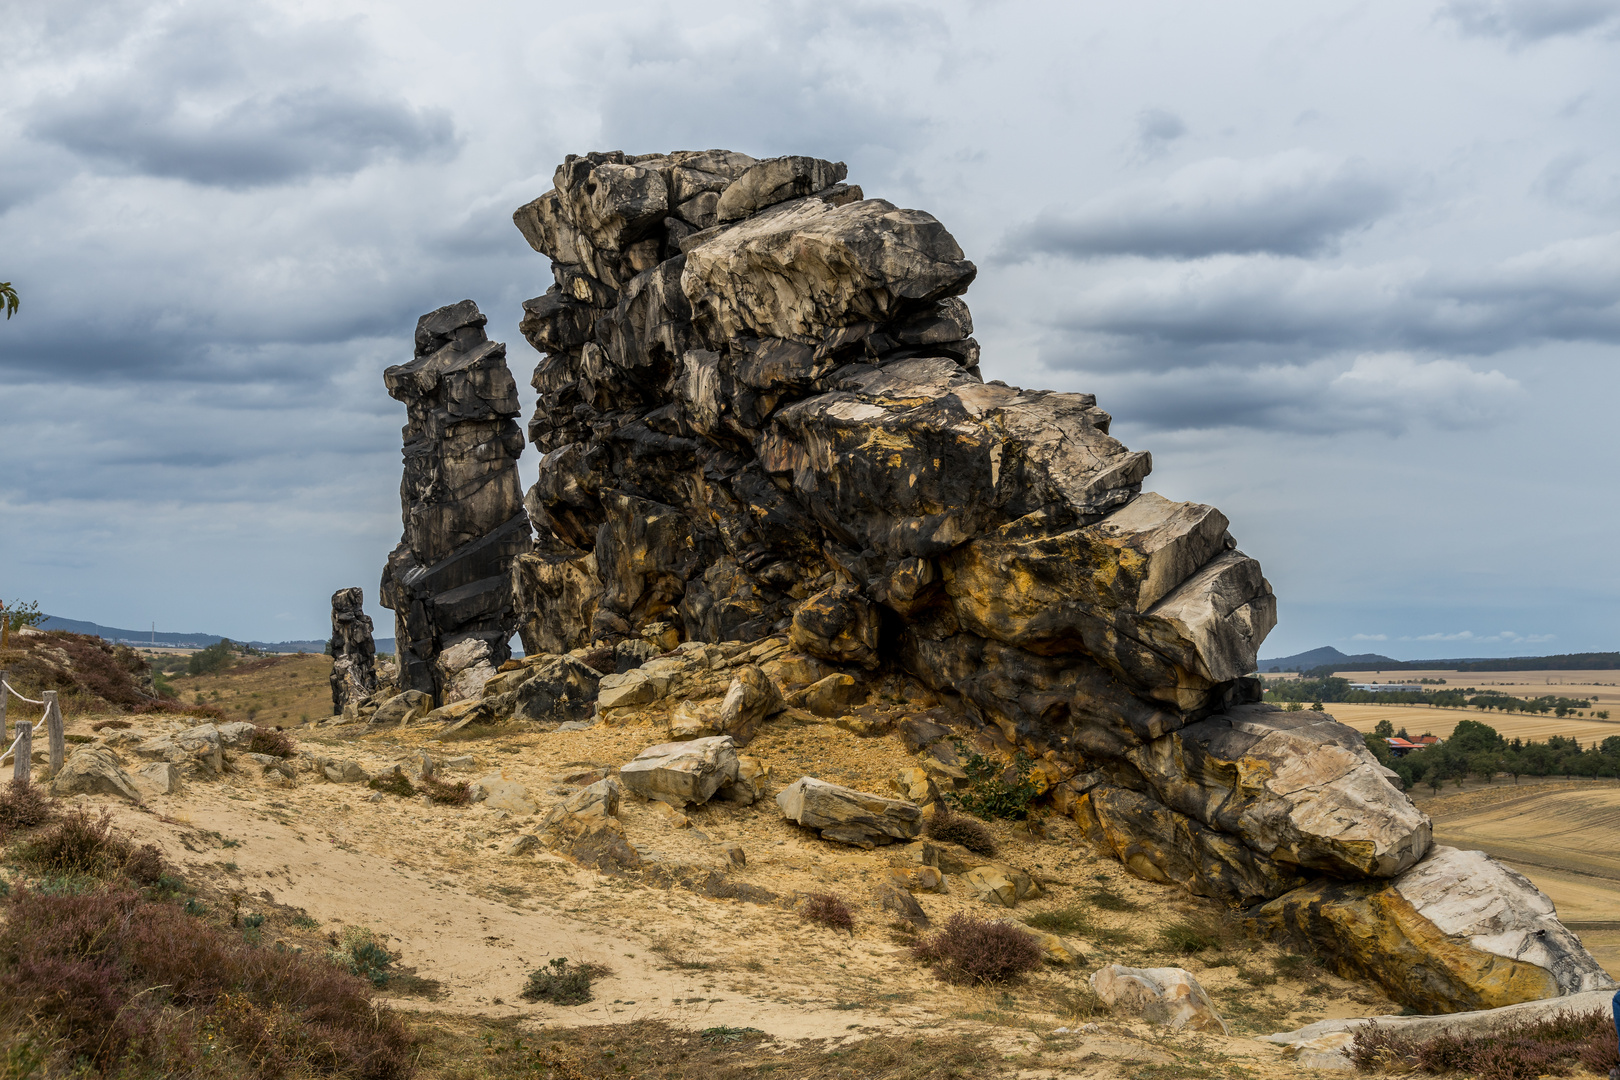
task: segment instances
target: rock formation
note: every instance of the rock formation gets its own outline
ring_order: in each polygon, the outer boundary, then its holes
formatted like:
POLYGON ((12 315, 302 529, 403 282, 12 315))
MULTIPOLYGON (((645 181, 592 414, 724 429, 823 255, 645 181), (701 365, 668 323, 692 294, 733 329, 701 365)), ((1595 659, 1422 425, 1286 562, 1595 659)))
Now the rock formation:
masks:
POLYGON ((487 645, 489 659, 496 668, 510 656, 509 642, 516 625, 510 582, 512 558, 531 549, 530 529, 522 504, 516 462, 524 442, 514 418, 521 412, 515 385, 505 363, 505 345, 486 339, 486 318, 470 299, 423 315, 416 327, 414 360, 385 370, 385 382, 391 396, 407 405, 401 497, 404 534, 383 572, 381 603, 395 612, 399 690, 416 689, 442 701, 445 676, 436 662, 442 652, 473 638, 487 645))
MULTIPOLYGON (((544 455, 525 503, 538 539, 512 563, 512 590, 526 652, 583 662, 601 672, 595 704, 603 720, 651 706, 680 686, 689 699, 670 714, 672 738, 719 732, 694 689, 713 665, 740 665, 751 641, 764 675, 805 674, 785 703, 835 712, 862 679, 908 675, 949 704, 906 736, 939 780, 962 776, 950 735, 1005 759, 1026 754, 1047 797, 1139 875, 1242 906, 1283 905, 1267 925, 1304 928, 1343 884, 1399 892, 1430 849, 1430 826, 1348 727, 1263 706, 1251 669, 1277 608, 1257 562, 1239 550, 1219 510, 1142 491, 1151 460, 1110 436, 1110 418, 1089 394, 1028 391, 981 379, 965 292, 977 270, 931 215, 863 196, 838 162, 706 151, 569 156, 548 191, 513 215, 527 241, 551 260, 555 285, 524 305, 523 336, 544 355, 531 380, 540 397, 528 435, 544 455), (724 641, 711 666, 699 654, 724 641)), ((1433 931, 1329 938, 1330 949, 1380 952, 1358 968, 1404 994, 1411 965, 1430 962, 1440 942, 1473 955, 1475 983, 1498 954, 1438 916, 1447 904, 1432 899, 1409 912, 1433 931)), ((1507 995, 1567 991, 1584 985, 1590 959, 1568 934, 1543 936, 1544 953, 1515 955, 1547 977, 1507 979, 1507 995)), ((747 697, 776 704, 756 685, 729 707, 740 716, 747 697)), ((1492 878, 1501 905, 1527 902, 1492 878)))
POLYGON ((364 613, 363 590, 357 586, 336 591, 332 597, 332 636, 327 649, 333 659, 333 668, 330 678, 334 715, 341 715, 369 699, 378 689, 375 648, 372 620, 364 613))

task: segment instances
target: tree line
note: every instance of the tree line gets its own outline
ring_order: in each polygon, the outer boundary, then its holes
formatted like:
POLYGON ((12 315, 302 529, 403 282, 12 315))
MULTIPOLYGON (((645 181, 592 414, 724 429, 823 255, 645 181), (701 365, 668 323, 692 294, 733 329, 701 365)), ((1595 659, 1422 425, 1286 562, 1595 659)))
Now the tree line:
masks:
POLYGON ((1610 736, 1583 748, 1578 739, 1554 735, 1544 742, 1519 739, 1507 740, 1493 727, 1475 720, 1461 720, 1446 741, 1411 752, 1397 758, 1392 756, 1384 740, 1389 737, 1410 738, 1405 729, 1395 730, 1390 721, 1380 721, 1373 733, 1364 736, 1368 748, 1381 762, 1399 774, 1407 790, 1424 783, 1437 793, 1448 779, 1459 785, 1469 775, 1491 783, 1500 775, 1510 775, 1516 784, 1522 776, 1545 777, 1620 777, 1620 735, 1610 736))
MULTIPOLYGON (((1480 691, 1473 687, 1450 689, 1378 692, 1352 689, 1350 680, 1340 677, 1329 676, 1315 679, 1278 679, 1266 684, 1265 700, 1285 703, 1294 702, 1372 704, 1403 704, 1541 714, 1552 713, 1559 717, 1578 715, 1592 708, 1591 700, 1546 694, 1529 700, 1494 690, 1480 691)), ((1608 719, 1608 710, 1593 712, 1598 719, 1608 719)))

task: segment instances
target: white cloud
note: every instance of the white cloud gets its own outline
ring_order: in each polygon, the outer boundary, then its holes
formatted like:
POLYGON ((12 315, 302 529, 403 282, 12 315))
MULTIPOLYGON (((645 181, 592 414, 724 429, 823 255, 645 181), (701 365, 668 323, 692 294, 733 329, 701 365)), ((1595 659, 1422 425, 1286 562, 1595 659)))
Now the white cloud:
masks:
POLYGON ((1349 640, 1357 642, 1382 642, 1388 640, 1388 635, 1384 634, 1370 634, 1358 633, 1351 636, 1349 640))
POLYGON ((1523 635, 1511 630, 1505 630, 1492 634, 1477 634, 1471 631, 1451 632, 1441 632, 1412 636, 1403 636, 1398 640, 1407 641, 1432 642, 1458 642, 1485 645, 1522 645, 1547 643, 1556 639, 1556 635, 1548 634, 1535 634, 1523 635))

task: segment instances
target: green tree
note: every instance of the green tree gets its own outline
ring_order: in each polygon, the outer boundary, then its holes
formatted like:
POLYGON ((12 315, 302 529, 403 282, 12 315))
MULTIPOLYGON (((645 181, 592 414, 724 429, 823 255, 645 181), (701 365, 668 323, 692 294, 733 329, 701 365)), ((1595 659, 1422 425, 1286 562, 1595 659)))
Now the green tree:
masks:
POLYGON ((47 617, 39 608, 37 602, 16 600, 8 607, 0 601, 0 617, 3 617, 6 629, 13 632, 22 628, 36 626, 47 617))
POLYGON ((0 304, 5 307, 7 321, 20 307, 20 302, 17 292, 10 282, 0 282, 0 304))
POLYGON ((1388 738, 1395 736, 1395 730, 1392 723, 1388 719, 1384 719, 1379 721, 1374 730, 1373 734, 1381 738, 1388 738))
POLYGON ((1470 720, 1462 720, 1457 724, 1448 742, 1449 747, 1458 753, 1467 755, 1485 751, 1492 751, 1504 749, 1506 745, 1505 741, 1495 729, 1483 723, 1470 720))

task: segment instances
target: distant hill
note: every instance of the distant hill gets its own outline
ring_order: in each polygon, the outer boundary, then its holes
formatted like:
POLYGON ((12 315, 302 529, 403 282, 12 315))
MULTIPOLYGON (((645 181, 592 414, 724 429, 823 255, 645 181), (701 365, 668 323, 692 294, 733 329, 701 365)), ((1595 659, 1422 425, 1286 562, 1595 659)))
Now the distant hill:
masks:
POLYGON ((1401 661, 1377 654, 1347 655, 1332 647, 1323 647, 1288 657, 1258 660, 1257 670, 1261 673, 1296 671, 1317 676, 1338 672, 1451 670, 1469 672, 1560 670, 1620 670, 1620 652, 1598 652, 1529 657, 1428 659, 1401 661))
POLYGON ((1342 671, 1348 665, 1364 664, 1369 671, 1385 666, 1399 667, 1401 662, 1376 654, 1366 654, 1348 655, 1330 646, 1280 658, 1258 660, 1258 670, 1264 674, 1275 669, 1279 671, 1304 671, 1319 667, 1330 666, 1342 671))
MULTIPOLYGON (((1584 671, 1620 669, 1620 652, 1593 652, 1530 657, 1429 659, 1393 663, 1395 670, 1455 670, 1461 672, 1568 670, 1584 671)), ((1359 658, 1351 657, 1348 663, 1338 665, 1336 670, 1345 671, 1388 670, 1391 664, 1375 665, 1358 662, 1359 658)))
MULTIPOLYGON (((154 645, 184 648, 202 648, 222 640, 222 634, 156 632, 115 628, 89 622, 67 619, 55 616, 48 616, 38 625, 41 630, 59 630, 101 637, 111 642, 135 645, 154 645)), ((324 639, 269 642, 231 638, 232 641, 270 653, 324 653, 327 643, 324 639)), ((394 652, 396 642, 391 638, 376 639, 377 652, 390 654, 394 652)))

